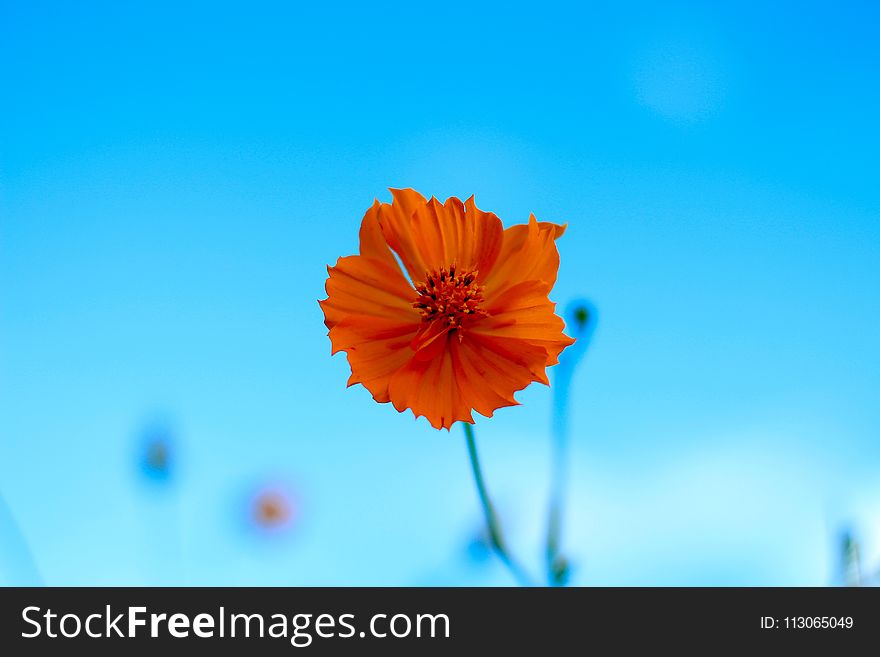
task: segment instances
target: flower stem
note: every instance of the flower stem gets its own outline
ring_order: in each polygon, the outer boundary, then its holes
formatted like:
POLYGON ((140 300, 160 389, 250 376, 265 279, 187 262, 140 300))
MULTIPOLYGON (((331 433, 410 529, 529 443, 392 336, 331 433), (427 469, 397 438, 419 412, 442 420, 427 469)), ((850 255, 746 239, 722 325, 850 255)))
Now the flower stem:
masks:
POLYGON ((471 424, 463 422, 470 461, 477 490, 483 510, 490 543, 497 556, 522 586, 533 586, 532 580, 525 570, 511 555, 505 543, 498 518, 487 492, 477 452, 473 428, 471 424))
POLYGON ((551 471, 551 485, 545 551, 547 578, 550 586, 564 586, 570 577, 570 563, 561 550, 561 541, 565 496, 569 471, 570 446, 569 427, 569 410, 570 390, 575 368, 589 346, 596 323, 596 310, 589 301, 580 300, 572 303, 566 313, 566 324, 573 329, 576 342, 562 354, 554 371, 553 396, 553 451, 551 471))
POLYGON ((12 513, 12 512, 0 496, 0 572, 6 571, 8 584, 14 586, 26 586, 31 587, 44 585, 31 549, 12 513))
POLYGON ((561 544, 563 505, 568 475, 569 441, 568 436, 568 393, 571 381, 572 367, 560 364, 556 377, 554 392, 553 449, 551 476, 551 487, 545 550, 547 578, 550 586, 564 585, 568 576, 568 562, 561 553, 561 544))
POLYGON ((547 535, 545 547, 546 565, 549 584, 554 586, 563 585, 567 577, 568 561, 561 555, 561 540, 563 496, 567 452, 566 445, 557 443, 552 477, 553 483, 548 515, 547 535))

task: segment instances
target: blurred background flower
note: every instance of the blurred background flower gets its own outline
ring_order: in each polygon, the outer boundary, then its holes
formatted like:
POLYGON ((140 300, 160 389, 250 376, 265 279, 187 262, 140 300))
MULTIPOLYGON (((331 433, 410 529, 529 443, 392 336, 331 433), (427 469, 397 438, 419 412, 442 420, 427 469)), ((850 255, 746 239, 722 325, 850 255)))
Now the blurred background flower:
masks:
POLYGON ((145 428, 141 441, 139 461, 140 469, 146 479, 153 482, 168 482, 171 478, 174 465, 173 440, 171 428, 162 421, 155 421, 145 428))
POLYGON ((288 530, 296 521, 298 514, 293 495, 277 485, 267 485, 260 488, 252 497, 247 510, 250 522, 257 531, 266 534, 279 534, 288 530))

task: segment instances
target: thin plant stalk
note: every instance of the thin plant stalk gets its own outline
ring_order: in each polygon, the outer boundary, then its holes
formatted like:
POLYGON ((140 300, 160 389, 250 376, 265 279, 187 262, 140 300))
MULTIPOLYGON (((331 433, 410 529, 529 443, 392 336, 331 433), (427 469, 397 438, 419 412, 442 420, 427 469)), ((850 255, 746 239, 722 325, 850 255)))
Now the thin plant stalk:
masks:
POLYGON ((470 423, 463 423, 469 457, 479 498, 484 514, 487 529, 491 546, 498 557, 522 586, 534 586, 533 581, 526 571, 512 555, 503 536, 498 517, 487 491, 477 451, 473 428, 470 423))
POLYGON ((9 508, 0 496, 0 575, 6 572, 6 584, 13 586, 40 586, 44 584, 32 551, 22 531, 9 508))
POLYGON ((571 303, 566 314, 566 324, 573 332, 577 342, 561 354, 559 363, 554 370, 553 401, 551 484, 548 512, 547 532, 545 546, 546 571, 549 585, 554 586, 565 585, 569 575, 569 564, 561 550, 562 521, 569 474, 570 433, 569 428, 569 407, 571 383, 576 366, 586 351, 595 328, 596 312, 591 303, 582 300, 571 303))
POLYGON ((568 391, 571 379, 571 367, 557 373, 554 391, 553 440, 551 474, 551 484, 545 553, 548 582, 552 585, 558 585, 563 583, 566 575, 567 565, 561 554, 561 541, 563 508, 569 471, 568 465, 569 447, 568 416, 568 391))

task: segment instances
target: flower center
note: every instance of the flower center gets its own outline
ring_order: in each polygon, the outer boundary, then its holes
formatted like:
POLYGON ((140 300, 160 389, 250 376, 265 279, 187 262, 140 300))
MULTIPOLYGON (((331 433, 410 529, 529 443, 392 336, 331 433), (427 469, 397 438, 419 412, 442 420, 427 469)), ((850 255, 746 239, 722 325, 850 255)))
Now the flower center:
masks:
POLYGON ((464 318, 468 316, 487 314, 479 308, 483 300, 483 286, 476 284, 477 270, 458 272, 453 264, 448 270, 444 268, 426 273, 425 282, 417 284, 415 288, 419 295, 413 305, 420 313, 424 321, 442 320, 452 328, 459 328, 464 318))

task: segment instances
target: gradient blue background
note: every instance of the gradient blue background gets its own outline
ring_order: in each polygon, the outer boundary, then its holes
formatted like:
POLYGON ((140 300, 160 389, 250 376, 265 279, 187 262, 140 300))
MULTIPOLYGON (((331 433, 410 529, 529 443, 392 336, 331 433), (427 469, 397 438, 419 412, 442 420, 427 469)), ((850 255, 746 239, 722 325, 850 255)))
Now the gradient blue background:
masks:
MULTIPOLYGON (((440 432, 374 402, 363 388, 345 389, 347 363, 331 357, 319 306, 327 264, 356 251, 358 222, 374 197, 389 201, 388 186, 410 186, 441 198, 471 195, 509 225, 529 217, 568 223, 555 301, 586 297, 599 308, 600 324, 572 385, 573 482, 564 538, 577 584, 835 584, 841 531, 860 537, 866 567, 880 567, 880 164, 880 10, 874 2, 532 4, 447 3, 420 8, 411 3, 48 3, 0 2, 0 498, 0 582, 67 584, 507 584, 507 573, 470 543, 481 525, 461 431, 440 432), (297 517, 288 531, 265 536, 248 524, 248 495, 264 485, 281 485, 294 495, 297 517), (151 481, 137 466, 145 433, 158 424, 170 431, 173 468, 167 481, 151 481)), ((517 552, 537 572, 548 478, 551 392, 537 385, 518 395, 523 404, 476 424, 487 476, 517 552)))

